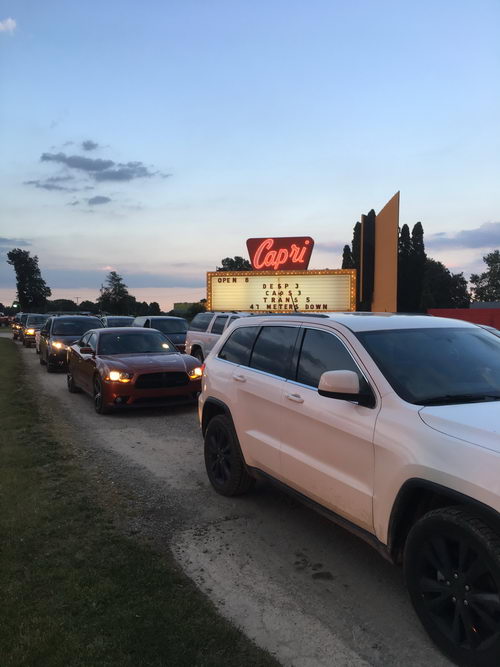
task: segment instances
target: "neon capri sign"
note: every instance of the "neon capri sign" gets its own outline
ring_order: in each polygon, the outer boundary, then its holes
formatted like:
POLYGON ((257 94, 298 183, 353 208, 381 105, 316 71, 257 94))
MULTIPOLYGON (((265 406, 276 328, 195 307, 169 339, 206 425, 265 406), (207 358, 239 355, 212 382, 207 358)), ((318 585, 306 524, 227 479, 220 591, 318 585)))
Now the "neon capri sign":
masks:
POLYGON ((314 240, 310 237, 283 237, 281 238, 256 238, 248 239, 246 243, 251 263, 253 269, 259 271, 272 270, 276 271, 281 270, 306 270, 308 266, 314 244, 314 240))

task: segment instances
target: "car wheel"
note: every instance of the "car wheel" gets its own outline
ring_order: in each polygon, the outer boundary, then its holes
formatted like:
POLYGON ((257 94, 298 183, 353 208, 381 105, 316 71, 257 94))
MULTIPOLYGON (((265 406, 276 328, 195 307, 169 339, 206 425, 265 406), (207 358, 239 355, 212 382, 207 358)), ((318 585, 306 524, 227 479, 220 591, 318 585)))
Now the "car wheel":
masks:
POLYGON ((97 375, 94 379, 94 405, 95 411, 99 414, 107 414, 111 411, 109 407, 105 406, 103 400, 102 383, 99 377, 97 375))
POLYGON ((39 361, 40 365, 45 365, 46 363, 46 361, 40 351, 39 354, 39 361))
POLYGON ((500 663, 500 536, 476 514, 464 508, 450 507, 429 512, 414 525, 410 532, 405 546, 404 565, 406 582, 414 608, 422 623, 436 645, 457 664, 475 667, 497 667, 500 663))
POLYGON ((201 350, 202 349, 197 348, 192 354, 200 363, 201 365, 204 361, 204 356, 201 350))
POLYGON ((67 387, 69 392, 72 393, 80 393, 82 390, 75 384, 74 379, 72 374, 68 372, 67 377, 67 387))
POLYGON ((204 442, 204 451, 205 463, 208 477, 215 490, 222 495, 227 496, 240 495, 247 492, 253 485, 255 481, 248 473, 232 423, 226 415, 217 415, 211 419, 206 430, 204 442))

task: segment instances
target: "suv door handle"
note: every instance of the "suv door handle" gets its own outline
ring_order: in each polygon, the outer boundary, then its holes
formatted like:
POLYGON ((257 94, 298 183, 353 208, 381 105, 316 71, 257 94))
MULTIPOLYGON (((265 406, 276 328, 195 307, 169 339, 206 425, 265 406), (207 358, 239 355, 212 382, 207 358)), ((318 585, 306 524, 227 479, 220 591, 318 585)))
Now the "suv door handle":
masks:
POLYGON ((298 403, 303 403, 304 401, 304 399, 298 394, 286 394, 285 397, 289 400, 298 403))
POLYGON ((233 374, 233 379, 240 382, 246 382, 246 379, 244 375, 240 374, 233 374))

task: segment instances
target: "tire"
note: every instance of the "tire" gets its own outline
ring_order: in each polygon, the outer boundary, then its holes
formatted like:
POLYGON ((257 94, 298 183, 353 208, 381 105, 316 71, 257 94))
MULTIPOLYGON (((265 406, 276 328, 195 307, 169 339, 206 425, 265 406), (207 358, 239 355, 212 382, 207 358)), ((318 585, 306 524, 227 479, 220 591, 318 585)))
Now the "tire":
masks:
POLYGON ((192 354, 200 363, 201 365, 204 361, 204 356, 201 350, 202 349, 197 348, 192 354))
POLYGON ((412 527, 405 546, 404 561, 405 579, 414 608, 423 625, 436 645, 456 664, 473 667, 498 667, 500 663, 500 536, 476 513, 464 507, 449 507, 429 512, 412 527))
POLYGON ((93 384, 94 386, 94 390, 93 394, 94 400, 94 408, 97 413, 102 415, 105 414, 109 414, 111 411, 111 409, 103 404, 102 397, 102 383, 99 377, 95 375, 93 384))
POLYGON ((237 437, 230 419, 224 415, 216 415, 209 423, 205 433, 204 455, 207 474, 210 482, 217 493, 226 496, 232 496, 241 495, 249 491, 255 482, 248 472, 243 458, 237 437))
POLYGON ((81 393, 81 388, 76 385, 73 378, 72 373, 71 375, 68 371, 67 376, 67 387, 69 392, 72 393, 81 393))
POLYGON ((28 347, 28 346, 25 339, 23 339, 22 343, 23 347, 26 347, 24 348, 28 347))
POLYGON ((39 354, 39 362, 42 366, 46 364, 46 362, 41 353, 40 351, 39 354))

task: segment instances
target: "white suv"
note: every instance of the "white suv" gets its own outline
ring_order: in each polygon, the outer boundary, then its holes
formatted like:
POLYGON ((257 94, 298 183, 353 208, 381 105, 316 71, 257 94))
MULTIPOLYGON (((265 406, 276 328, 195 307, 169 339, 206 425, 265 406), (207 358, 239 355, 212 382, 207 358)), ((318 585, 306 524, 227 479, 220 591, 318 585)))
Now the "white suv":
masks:
POLYGON ((500 665, 500 384, 500 338, 467 322, 422 316, 356 313, 317 317, 257 317, 238 321, 215 345, 205 364, 199 412, 205 443, 205 460, 208 478, 217 492, 230 496, 249 491, 256 477, 272 480, 372 544, 391 561, 403 564, 407 586, 416 612, 432 639, 456 664, 495 667, 500 665))
POLYGON ((196 357, 202 363, 209 353, 224 331, 229 328, 234 321, 240 318, 249 316, 251 314, 244 312, 210 312, 199 313, 194 317, 189 326, 186 338, 186 346, 185 350, 186 354, 196 357))

